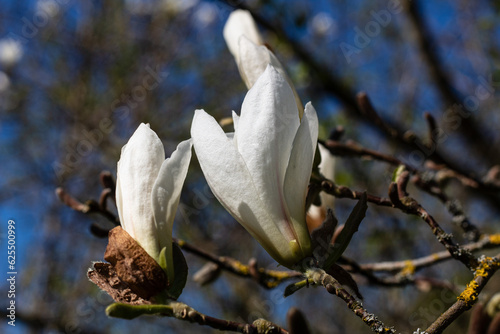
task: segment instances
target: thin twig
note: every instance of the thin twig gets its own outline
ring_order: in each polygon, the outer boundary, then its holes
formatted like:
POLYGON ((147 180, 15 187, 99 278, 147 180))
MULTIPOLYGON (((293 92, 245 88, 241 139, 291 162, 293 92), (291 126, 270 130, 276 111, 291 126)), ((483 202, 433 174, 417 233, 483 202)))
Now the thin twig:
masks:
POLYGON ((424 22, 424 18, 419 4, 417 0, 413 0, 405 3, 404 7, 413 25, 416 38, 425 61, 440 93, 444 101, 449 107, 446 112, 451 114, 446 117, 458 116, 463 121, 459 124, 463 135, 468 139, 466 142, 478 155, 492 165, 500 163, 497 155, 489 153, 490 144, 492 139, 487 137, 487 131, 481 130, 485 127, 478 123, 474 116, 467 111, 465 115, 458 110, 463 107, 463 98, 453 86, 436 51, 437 49, 432 37, 424 22))
MULTIPOLYGON (((432 177, 428 177, 429 173, 424 174, 415 168, 392 156, 373 150, 365 148, 358 144, 350 141, 343 143, 331 140, 320 141, 333 155, 340 156, 353 156, 366 157, 380 161, 386 162, 397 167, 403 165, 406 169, 414 174, 414 177, 410 180, 421 189, 441 200, 449 211, 454 216, 453 221, 462 228, 469 240, 477 241, 479 237, 479 231, 470 221, 465 214, 457 201, 452 201, 440 188, 436 180, 436 173, 432 174, 432 177)), ((456 174, 456 178, 466 186, 478 187, 477 183, 465 176, 456 174)))
POLYGON ((408 195, 406 191, 406 186, 409 179, 409 172, 405 171, 400 174, 397 180, 397 183, 391 183, 389 190, 389 196, 394 205, 405 213, 418 216, 427 223, 439 242, 450 252, 451 256, 463 263, 470 269, 472 269, 476 267, 478 263, 476 258, 466 249, 453 242, 451 235, 446 233, 440 226, 436 220, 428 213, 426 209, 421 206, 416 200, 408 195))
POLYGON ((248 266, 235 259, 228 257, 214 255, 187 242, 179 239, 174 239, 175 242, 184 250, 208 261, 217 264, 220 268, 242 277, 251 278, 267 289, 274 288, 284 281, 302 276, 301 273, 293 271, 284 271, 270 270, 262 268, 256 268, 256 265, 252 260, 248 266))
MULTIPOLYGON (((469 268, 473 268, 477 265, 477 261, 468 250, 464 249, 452 241, 451 236, 444 231, 433 217, 414 199, 406 195, 402 196, 401 192, 406 193, 405 189, 405 185, 409 176, 408 172, 404 172, 405 178, 400 178, 399 183, 392 183, 389 190, 389 199, 380 197, 373 195, 367 195, 367 201, 382 206, 395 207, 408 214, 415 215, 419 217, 423 220, 430 226, 433 233, 441 244, 443 244, 453 257, 465 264, 469 268)), ((338 186, 330 180, 323 179, 319 182, 325 192, 339 198, 360 199, 363 193, 358 191, 354 191, 344 186, 338 186)))
POLYGON ((358 301, 348 292, 347 292, 337 280, 323 270, 319 269, 312 269, 305 274, 316 284, 323 286, 330 294, 334 294, 341 298, 354 313, 356 315, 361 318, 363 322, 371 328, 373 332, 382 333, 396 333, 395 329, 391 327, 388 327, 373 314, 368 312, 362 305, 362 303, 358 301))
POLYGON ((288 334, 288 331, 264 319, 257 319, 251 324, 232 321, 217 318, 206 315, 196 310, 185 304, 178 302, 170 302, 166 304, 130 305, 131 304, 114 303, 107 307, 106 312, 108 316, 128 319, 132 319, 142 315, 158 315, 170 317, 209 327, 223 331, 229 331, 247 334, 288 334))
MULTIPOLYGON (((363 192, 357 191, 352 190, 345 186, 340 186, 336 185, 333 181, 323 178, 315 180, 312 181, 317 182, 320 184, 323 191, 338 198, 346 198, 359 200, 363 194, 363 192)), ((373 203, 377 205, 389 207, 394 207, 394 205, 389 198, 385 198, 376 196, 375 195, 367 194, 367 201, 373 203)))
MULTIPOLYGON (((420 269, 431 266, 452 258, 451 254, 447 251, 444 251, 435 253, 419 258, 400 261, 394 261, 360 264, 359 267, 363 270, 374 272, 395 272, 403 270, 406 268, 412 268, 413 271, 417 271, 420 269)), ((500 247, 500 234, 495 234, 491 235, 484 235, 480 241, 462 246, 463 248, 472 252, 474 251, 490 249, 500 247)))
POLYGON ((318 141, 322 144, 335 156, 358 156, 362 158, 368 158, 385 162, 395 166, 403 165, 407 167, 407 169, 413 172, 418 172, 415 168, 392 156, 373 150, 365 148, 358 144, 352 141, 347 141, 346 143, 342 143, 338 141, 328 140, 324 141, 318 141))
POLYGON ((450 214, 453 216, 452 221, 463 230, 468 240, 473 241, 479 240, 480 232, 477 227, 473 225, 463 210, 459 201, 455 199, 454 200, 450 199, 433 179, 426 178, 420 174, 417 174, 412 177, 411 181, 421 189, 438 198, 444 205, 450 214))

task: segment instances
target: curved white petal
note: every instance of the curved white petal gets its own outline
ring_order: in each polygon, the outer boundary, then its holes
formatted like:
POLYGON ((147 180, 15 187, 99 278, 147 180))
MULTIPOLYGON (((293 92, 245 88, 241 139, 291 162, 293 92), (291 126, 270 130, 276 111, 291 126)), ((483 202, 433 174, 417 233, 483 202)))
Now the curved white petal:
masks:
POLYGON ((238 115, 233 111, 232 110, 232 115, 234 128, 235 132, 237 131, 239 119, 239 115, 238 115))
POLYGON ((272 65, 281 75, 286 80, 293 92, 294 96, 300 116, 302 118, 303 110, 303 106, 292 82, 282 64, 272 52, 266 47, 262 45, 257 45, 245 36, 241 36, 239 40, 239 57, 237 57, 237 63, 240 74, 248 89, 252 88, 255 83, 264 72, 268 65, 272 65))
POLYGON ((159 252, 156 235, 155 234, 156 229, 152 210, 151 193, 160 168, 165 158, 163 145, 155 132, 150 129, 149 125, 141 124, 131 137, 127 144, 123 147, 117 169, 117 184, 116 195, 119 215, 122 226, 152 257, 156 258, 159 252))
POLYGON ((152 205, 156 226, 156 235, 158 240, 160 252, 166 246, 167 268, 169 275, 169 280, 173 279, 172 241, 172 230, 175 216, 179 202, 181 192, 188 170, 191 157, 191 149, 192 145, 191 140, 187 140, 180 143, 170 157, 164 161, 161 167, 151 193, 152 201, 152 205))
POLYGON ((294 138, 300 123, 297 109, 291 88, 279 73, 272 66, 268 66, 264 73, 250 90, 244 100, 238 126, 238 130, 235 134, 239 151, 244 160, 257 191, 261 198, 264 205, 272 220, 289 241, 297 239, 291 225, 283 191, 284 180, 294 138))
POLYGON ((244 35, 245 36, 252 41, 257 44, 263 44, 260 34, 253 18, 249 12, 245 10, 235 10, 230 14, 226 23, 223 30, 223 35, 227 45, 230 51, 237 60, 238 56, 238 43, 240 36, 244 35))
POLYGON ((248 89, 252 87, 260 76, 262 75, 269 64, 273 65, 277 68, 282 67, 277 59, 268 48, 262 45, 258 45, 253 42, 244 35, 239 37, 239 45, 237 61, 239 71, 248 89))
MULTIPOLYGON (((206 179, 213 193, 230 214, 256 239, 276 261, 285 265, 292 266, 296 260, 290 250, 289 242, 279 230, 266 210, 266 206, 259 190, 255 185, 243 159, 237 149, 233 139, 224 133, 214 118, 202 110, 197 110, 193 119, 191 134, 195 151, 206 179)), ((240 131, 241 120, 237 125, 240 131)))
MULTIPOLYGON (((127 223, 131 222, 130 221, 124 219, 123 206, 123 202, 121 186, 120 178, 117 176, 115 190, 115 196, 117 209, 120 222, 121 225, 124 230, 129 230, 132 232, 128 232, 131 236, 133 238, 131 225, 127 229, 127 223)), ((119 166, 119 161, 118 164, 119 166)))
MULTIPOLYGON (((329 150, 321 144, 318 144, 319 151, 321 156, 321 162, 318 167, 320 172, 328 179, 334 180, 335 174, 335 157, 331 154, 329 150)), ((321 206, 326 209, 327 208, 334 208, 335 197, 324 192, 320 193, 321 202, 321 206)))
POLYGON ((304 116, 294 139, 293 146, 286 173, 284 185, 284 191, 287 204, 292 220, 293 225, 299 239, 299 243, 306 254, 310 245, 310 239, 307 227, 305 223, 305 204, 308 186, 311 174, 318 135, 318 121, 316 112, 310 101, 306 106, 304 116))

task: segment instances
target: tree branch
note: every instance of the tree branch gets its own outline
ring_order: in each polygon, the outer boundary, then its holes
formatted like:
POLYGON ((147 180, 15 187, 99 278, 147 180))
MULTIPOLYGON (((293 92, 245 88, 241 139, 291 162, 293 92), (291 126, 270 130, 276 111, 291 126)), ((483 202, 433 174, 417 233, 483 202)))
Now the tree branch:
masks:
POLYGON ((462 115, 457 109, 462 108, 464 99, 452 85, 436 52, 437 48, 429 31, 425 25, 424 20, 419 4, 417 0, 406 2, 404 6, 414 28, 416 38, 424 59, 429 69, 429 71, 445 103, 449 106, 446 112, 452 113, 449 117, 456 116, 461 118, 460 128, 464 137, 468 139, 466 142, 478 156, 486 160, 491 165, 499 164, 500 161, 497 154, 489 154, 489 149, 492 139, 488 137, 487 132, 481 129, 483 128, 468 111, 466 116, 462 115))
POLYGON ((247 334, 288 334, 288 331, 264 319, 257 319, 251 324, 240 323, 232 321, 212 317, 199 312, 185 304, 178 302, 171 302, 167 304, 129 305, 131 304, 114 303, 107 307, 106 312, 108 316, 129 319, 133 319, 142 315, 161 315, 178 319, 224 331, 229 331, 247 334))
POLYGON ((361 303, 356 300, 352 295, 348 293, 336 279, 329 275, 324 270, 318 269, 311 269, 305 275, 314 282, 314 284, 323 286, 330 294, 334 294, 341 298, 354 313, 356 315, 361 318, 363 322, 371 328, 374 332, 381 333, 397 333, 393 327, 388 327, 373 314, 364 309, 361 303))
POLYGON ((262 286, 269 289, 277 287, 280 283, 293 278, 301 277, 302 273, 291 271, 285 271, 269 270, 262 268, 257 268, 256 263, 252 261, 248 266, 235 259, 228 257, 214 255, 182 240, 178 239, 173 239, 182 249, 217 265, 221 268, 236 275, 241 277, 252 278, 262 286))
POLYGON ((432 324, 424 331, 428 334, 440 334, 460 315, 471 308, 477 301, 479 294, 485 286, 491 277, 500 267, 499 254, 495 258, 487 257, 480 262, 474 273, 474 278, 467 284, 467 288, 456 298, 459 299, 432 324))
MULTIPOLYGON (((411 267, 413 271, 416 271, 423 268, 431 266, 452 258, 451 254, 447 251, 444 251, 435 253, 419 258, 400 261, 381 262, 364 264, 359 265, 361 269, 374 272, 395 272, 403 270, 406 268, 411 267)), ((500 234, 495 234, 491 235, 484 235, 480 241, 462 246, 465 249, 472 252, 474 251, 490 249, 500 247, 500 234)))

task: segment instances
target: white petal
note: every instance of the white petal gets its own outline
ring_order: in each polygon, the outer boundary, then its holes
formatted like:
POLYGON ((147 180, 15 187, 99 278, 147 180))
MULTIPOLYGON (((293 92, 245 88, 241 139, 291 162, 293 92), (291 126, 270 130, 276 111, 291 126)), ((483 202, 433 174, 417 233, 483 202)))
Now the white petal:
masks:
POLYGON ((152 189, 160 168, 165 158, 163 145, 155 132, 150 129, 149 125, 141 124, 127 143, 122 149, 121 155, 117 170, 117 202, 120 219, 122 226, 152 257, 156 258, 159 252, 157 240, 155 231, 156 231, 152 209, 151 196, 152 189))
POLYGON ((291 80, 287 74, 285 69, 275 55, 265 46, 256 44, 244 36, 239 38, 239 47, 238 68, 243 79, 248 89, 250 89, 264 72, 268 65, 272 65, 282 76, 288 83, 293 92, 301 118, 304 111, 303 110, 302 104, 291 80))
POLYGON ((202 110, 197 110, 192 123, 191 134, 195 151, 206 179, 213 193, 230 214, 264 247, 269 254, 279 262, 287 265, 293 265, 292 255, 287 240, 278 229, 266 211, 263 203, 241 156, 237 150, 233 140, 224 133, 214 118, 202 110))
POLYGON ((305 107, 305 113, 295 137, 285 179, 284 188, 285 197, 296 233, 299 238, 299 243, 301 247, 308 248, 310 241, 308 230, 305 221, 305 203, 308 186, 310 179, 318 135, 318 121, 315 109, 310 102, 305 107))
POLYGON ((175 216, 179 202, 181 192, 188 170, 191 157, 191 140, 187 140, 180 143, 170 157, 163 162, 152 190, 152 207, 154 214, 156 226, 156 231, 160 250, 166 247, 167 263, 167 269, 169 272, 169 279, 173 278, 172 243, 172 230, 175 216))
MULTIPOLYGON (((115 191, 115 196, 117 209, 119 217, 120 222, 123 229, 127 231, 131 236, 133 238, 135 238, 132 231, 132 227, 130 226, 127 227, 128 223, 132 221, 124 219, 123 206, 123 202, 120 178, 117 175, 115 191)), ((120 163, 118 161, 118 167, 120 163)))
POLYGON ((243 35, 239 40, 239 47, 238 52, 239 54, 237 58, 239 71, 248 89, 250 89, 264 72, 268 65, 271 64, 276 67, 282 66, 276 58, 268 48, 262 45, 258 45, 253 42, 243 35))
MULTIPOLYGON (((318 144, 319 151, 321 156, 321 162, 319 165, 319 170, 327 179, 334 180, 335 174, 335 158, 330 152, 327 148, 320 144, 318 144)), ((320 193, 321 202, 321 206, 326 209, 327 208, 334 208, 334 202, 335 197, 324 192, 320 193)))
POLYGON ((230 14, 228 19, 224 27, 223 31, 223 35, 227 45, 230 51, 237 60, 238 54, 238 43, 240 36, 244 35, 245 36, 252 41, 257 44, 263 44, 262 39, 253 18, 249 12, 245 10, 235 10, 230 14))
POLYGON ((238 130, 235 134, 238 150, 243 158, 253 181, 256 189, 261 198, 266 210, 270 215, 272 220, 289 241, 296 239, 289 217, 283 191, 284 180, 294 138, 299 126, 299 119, 297 109, 291 88, 279 73, 271 65, 266 70, 246 96, 242 106, 242 110, 238 126, 238 130))
POLYGON ((232 110, 232 115, 234 128, 235 132, 237 131, 239 119, 239 115, 238 115, 233 111, 232 110))

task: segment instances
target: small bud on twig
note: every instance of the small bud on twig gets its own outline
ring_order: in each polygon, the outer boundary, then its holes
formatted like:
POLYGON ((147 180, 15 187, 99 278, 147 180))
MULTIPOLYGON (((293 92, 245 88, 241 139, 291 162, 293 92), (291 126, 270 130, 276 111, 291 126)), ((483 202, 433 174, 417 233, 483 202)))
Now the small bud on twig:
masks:
POLYGON ((290 308, 287 314, 287 321, 289 332, 291 334, 308 334, 310 333, 306 319, 302 312, 297 308, 295 307, 291 307, 293 308, 290 308))
POLYGON ((193 280, 201 286, 203 286, 209 284, 214 281, 220 276, 221 270, 220 266, 212 262, 208 262, 193 275, 193 280))

